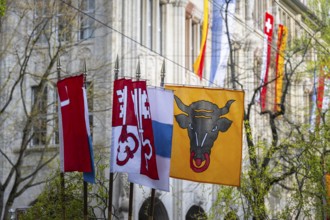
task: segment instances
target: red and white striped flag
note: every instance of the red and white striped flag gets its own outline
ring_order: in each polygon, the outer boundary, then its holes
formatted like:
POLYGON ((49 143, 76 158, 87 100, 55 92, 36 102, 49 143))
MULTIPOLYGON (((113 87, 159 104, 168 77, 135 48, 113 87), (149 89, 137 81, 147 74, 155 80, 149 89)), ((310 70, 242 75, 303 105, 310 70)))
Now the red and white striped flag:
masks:
POLYGON ((261 110, 264 111, 266 107, 266 96, 267 92, 268 74, 270 64, 271 50, 272 36, 274 24, 274 20, 272 15, 266 12, 265 14, 264 29, 264 38, 262 64, 261 77, 260 83, 261 89, 260 93, 257 94, 257 98, 256 99, 261 105, 261 110))
POLYGON ((93 165, 89 143, 89 134, 87 122, 85 115, 88 110, 85 106, 86 95, 84 92, 83 79, 83 75, 71 77, 58 81, 57 85, 59 101, 59 125, 60 147, 60 161, 61 171, 66 172, 78 171, 81 172, 93 172, 93 165))

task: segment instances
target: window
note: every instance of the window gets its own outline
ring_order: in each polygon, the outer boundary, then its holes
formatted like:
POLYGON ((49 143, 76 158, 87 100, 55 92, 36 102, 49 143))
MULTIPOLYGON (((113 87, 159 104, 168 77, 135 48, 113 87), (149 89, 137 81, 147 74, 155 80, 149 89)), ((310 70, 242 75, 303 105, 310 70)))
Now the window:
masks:
MULTIPOLYGON (((54 38, 57 37, 59 41, 68 41, 71 39, 71 35, 72 25, 71 26, 72 13, 69 12, 69 7, 65 4, 63 2, 51 0, 35 0, 35 14, 34 23, 35 29, 34 36, 38 39, 38 43, 44 43, 48 42, 51 38, 53 33, 55 33, 54 38)), ((71 0, 68 0, 67 3, 71 5, 71 0)))
MULTIPOLYGON (((58 40, 61 41, 69 41, 71 38, 71 33, 72 27, 71 22, 71 18, 70 14, 69 9, 66 4, 62 3, 64 2, 59 2, 58 9, 58 40)), ((71 4, 71 1, 67 1, 68 4, 71 4)))
POLYGON ((51 9, 53 4, 52 1, 46 0, 35 0, 35 10, 34 21, 35 33, 34 31, 35 38, 37 38, 39 43, 45 43, 50 40, 52 30, 51 9))
POLYGON ((193 205, 188 211, 185 217, 186 220, 198 220, 196 219, 202 220, 206 220, 207 218, 207 216, 203 208, 199 206, 195 205, 193 205))
POLYGON ((47 113, 48 91, 46 86, 42 92, 40 89, 41 88, 37 86, 33 86, 32 89, 32 101, 33 105, 32 112, 33 117, 32 122, 33 122, 32 129, 33 133, 32 144, 33 146, 40 145, 44 145, 46 144, 47 134, 47 113))
POLYGON ((141 20, 141 43, 150 49, 153 49, 153 32, 154 22, 155 22, 153 18, 153 0, 142 0, 141 3, 141 11, 140 11, 142 19, 141 20))
POLYGON ((227 69, 226 73, 225 82, 228 87, 230 87, 234 88, 233 86, 235 85, 236 87, 236 81, 239 74, 239 70, 238 66, 239 62, 239 52, 240 48, 239 44, 233 41, 232 42, 232 49, 233 63, 231 63, 230 52, 228 52, 227 69), (233 65, 235 70, 233 74, 232 72, 232 65, 233 65), (236 75, 233 75, 234 74, 236 75))
POLYGON ((153 0, 148 0, 147 7, 147 15, 146 19, 147 25, 146 44, 147 47, 151 49, 152 49, 153 41, 152 42, 153 34, 153 25, 154 27, 153 20, 153 0))
POLYGON ((286 25, 288 30, 287 35, 288 35, 287 38, 287 42, 288 46, 290 46, 292 41, 292 33, 291 35, 292 29, 292 19, 288 14, 287 16, 287 25, 286 25))
POLYGON ((86 39, 94 37, 94 33, 95 29, 94 23, 95 23, 93 18, 95 17, 95 0, 82 0, 81 8, 83 12, 84 12, 90 16, 84 15, 81 16, 80 31, 80 39, 86 39))
POLYGON ((164 9, 163 5, 164 5, 163 3, 159 3, 158 6, 158 17, 157 22, 158 20, 157 29, 157 46, 156 51, 162 55, 163 53, 163 7, 164 9))
POLYGON ((187 13, 186 15, 185 26, 185 39, 186 37, 185 43, 186 41, 185 48, 185 67, 190 70, 193 70, 193 64, 198 55, 199 51, 201 36, 201 31, 202 29, 200 25, 197 21, 193 20, 191 14, 187 13))
POLYGON ((162 49, 163 44, 162 40, 163 30, 163 4, 164 4, 162 0, 141 0, 141 4, 140 11, 141 18, 140 22, 141 44, 145 45, 148 48, 162 54, 163 48, 162 49))
POLYGON ((262 69, 262 60, 260 55, 255 54, 254 57, 254 64, 253 68, 254 76, 254 83, 253 87, 256 88, 260 86, 260 76, 262 69))
POLYGON ((255 1, 254 16, 254 20, 257 28, 263 31, 263 23, 266 10, 266 2, 264 1, 255 1))

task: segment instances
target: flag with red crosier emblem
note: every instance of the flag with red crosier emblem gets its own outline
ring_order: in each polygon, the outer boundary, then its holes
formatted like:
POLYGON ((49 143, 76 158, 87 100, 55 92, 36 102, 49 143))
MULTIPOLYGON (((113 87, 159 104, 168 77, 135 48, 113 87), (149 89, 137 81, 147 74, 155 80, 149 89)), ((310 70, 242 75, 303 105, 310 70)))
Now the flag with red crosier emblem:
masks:
POLYGON ((139 81, 133 82, 127 79, 120 79, 114 81, 113 104, 112 127, 111 163, 111 172, 139 173, 147 176, 153 179, 158 179, 158 175, 156 161, 156 157, 153 137, 151 116, 146 86, 146 81, 139 81))

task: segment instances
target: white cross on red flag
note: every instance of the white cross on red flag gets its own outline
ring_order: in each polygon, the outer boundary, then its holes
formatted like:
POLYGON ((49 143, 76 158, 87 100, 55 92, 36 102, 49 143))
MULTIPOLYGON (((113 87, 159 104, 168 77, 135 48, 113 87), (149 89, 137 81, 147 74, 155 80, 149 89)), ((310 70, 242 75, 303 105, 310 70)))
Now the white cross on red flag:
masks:
POLYGON ((266 97, 267 91, 268 75, 270 63, 271 53, 271 48, 272 38, 274 23, 274 19, 272 15, 266 12, 265 14, 264 29, 264 42, 263 46, 262 63, 261 75, 260 80, 260 84, 261 88, 259 93, 257 95, 256 100, 260 103, 261 107, 261 111, 264 111, 266 108, 266 97))
POLYGON ((264 31, 264 32, 266 35, 271 37, 272 35, 274 22, 273 17, 272 15, 266 12, 265 15, 264 31))
POLYGON ((111 172, 116 172, 137 173, 145 175, 153 179, 158 179, 158 174, 156 162, 156 157, 152 127, 152 122, 147 92, 146 83, 145 81, 140 81, 132 82, 132 80, 126 79, 120 79, 114 81, 113 102, 112 129, 111 162, 111 172))

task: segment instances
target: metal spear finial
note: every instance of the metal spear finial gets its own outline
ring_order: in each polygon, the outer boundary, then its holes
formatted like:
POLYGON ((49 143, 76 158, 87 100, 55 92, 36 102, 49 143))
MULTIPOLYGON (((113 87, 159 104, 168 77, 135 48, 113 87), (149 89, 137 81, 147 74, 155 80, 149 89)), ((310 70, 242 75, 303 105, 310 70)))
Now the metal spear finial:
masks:
POLYGON ((119 64, 118 55, 117 55, 115 63, 114 71, 115 75, 115 79, 118 79, 119 69, 119 64))
POLYGON ((166 70, 165 72, 165 61, 164 59, 162 64, 161 71, 161 82, 160 86, 163 87, 164 87, 164 82, 166 70))
POLYGON ((136 76, 137 80, 140 80, 141 75, 140 64, 140 60, 138 60, 138 62, 136 72, 136 76))

